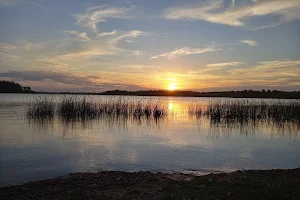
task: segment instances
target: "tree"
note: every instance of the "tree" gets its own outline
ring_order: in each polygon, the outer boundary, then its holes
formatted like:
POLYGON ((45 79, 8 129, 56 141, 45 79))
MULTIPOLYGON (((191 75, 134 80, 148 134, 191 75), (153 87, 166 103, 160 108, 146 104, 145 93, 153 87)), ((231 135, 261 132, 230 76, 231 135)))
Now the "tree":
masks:
POLYGON ((26 92, 32 92, 32 90, 29 86, 25 86, 24 88, 23 86, 23 90, 26 92))
POLYGON ((27 86, 24 86, 24 87, 20 84, 13 81, 7 81, 3 80, 1 81, 0 82, 0 93, 16 93, 29 92, 33 92, 31 88, 27 86))

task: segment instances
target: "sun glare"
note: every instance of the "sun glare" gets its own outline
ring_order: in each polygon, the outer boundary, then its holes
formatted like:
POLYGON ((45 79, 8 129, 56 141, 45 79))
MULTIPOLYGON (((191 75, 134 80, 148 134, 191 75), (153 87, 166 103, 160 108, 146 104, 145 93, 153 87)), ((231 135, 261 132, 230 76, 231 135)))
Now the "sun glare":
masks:
POLYGON ((170 83, 172 84, 169 84, 168 89, 169 90, 171 91, 176 89, 176 85, 174 83, 170 83))

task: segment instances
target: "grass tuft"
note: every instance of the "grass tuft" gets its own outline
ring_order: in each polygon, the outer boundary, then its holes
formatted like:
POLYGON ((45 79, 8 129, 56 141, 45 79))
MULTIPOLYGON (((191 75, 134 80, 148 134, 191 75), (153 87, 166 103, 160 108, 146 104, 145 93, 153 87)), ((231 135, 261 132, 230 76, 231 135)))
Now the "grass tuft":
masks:
POLYGON ((243 123, 254 122, 259 120, 263 121, 279 123, 292 122, 300 122, 300 102, 286 102, 278 100, 279 101, 272 101, 268 102, 264 101, 257 102, 245 100, 227 100, 223 101, 214 101, 210 102, 207 106, 199 105, 191 105, 189 109, 190 114, 198 117, 202 117, 204 116, 208 118, 213 122, 218 123, 226 122, 239 123, 243 123))
POLYGON ((40 97, 35 100, 29 103, 28 108, 27 106, 27 111, 26 113, 29 118, 50 118, 54 117, 55 111, 55 105, 52 99, 50 98, 44 97, 40 97))

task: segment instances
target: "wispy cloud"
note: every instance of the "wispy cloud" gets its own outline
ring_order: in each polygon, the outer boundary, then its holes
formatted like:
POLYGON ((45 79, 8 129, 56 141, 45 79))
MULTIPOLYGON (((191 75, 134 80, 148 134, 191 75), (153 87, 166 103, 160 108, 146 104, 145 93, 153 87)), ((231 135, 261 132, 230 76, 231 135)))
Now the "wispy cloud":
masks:
POLYGON ((142 56, 147 54, 143 51, 139 50, 133 50, 132 53, 132 55, 138 56, 142 56))
POLYGON ((91 28, 94 32, 98 32, 97 25, 99 23, 104 22, 108 19, 128 19, 132 18, 132 10, 136 8, 134 6, 128 7, 114 8, 116 7, 95 6, 97 7, 92 7, 88 8, 86 12, 82 14, 77 14, 73 15, 76 20, 78 24, 82 25, 82 26, 91 28))
POLYGON ((245 39, 247 40, 242 40, 239 42, 246 44, 250 46, 256 46, 257 44, 257 42, 253 40, 245 39))
POLYGON ((156 59, 160 57, 165 57, 169 59, 172 59, 176 57, 181 56, 197 54, 202 54, 206 52, 213 52, 218 50, 220 49, 210 48, 197 48, 183 47, 185 48, 176 49, 172 51, 160 54, 152 57, 151 59, 156 59))
MULTIPOLYGON (((84 32, 77 32, 77 31, 69 33, 74 37, 65 38, 57 44, 49 44, 45 45, 45 48, 51 48, 47 50, 50 50, 43 56, 49 57, 48 55, 53 54, 57 60, 62 61, 68 62, 72 62, 72 60, 80 59, 84 60, 91 57, 100 56, 114 55, 122 53, 127 53, 131 54, 133 51, 125 49, 119 47, 119 42, 124 39, 131 38, 137 38, 145 34, 143 31, 135 30, 132 31, 122 32, 120 31, 113 36, 105 39, 91 38, 84 32), (56 47, 55 52, 51 53, 49 51, 54 51, 53 50, 52 46, 56 47)), ((53 56, 50 58, 53 59, 53 56)))
POLYGON ((136 38, 143 35, 145 35, 148 33, 138 30, 134 30, 126 32, 119 36, 114 39, 119 40, 120 40, 124 38, 136 38))
POLYGON ((190 74, 211 74, 209 75, 215 74, 221 70, 227 70, 231 67, 234 67, 239 66, 246 63, 242 62, 225 62, 223 63, 217 63, 207 64, 204 68, 196 70, 191 70, 187 72, 190 74))
MULTIPOLYGON (((189 71, 191 81, 193 78, 197 80, 197 84, 200 85, 204 81, 201 79, 209 80, 213 80, 213 82, 209 83, 208 87, 226 89, 230 88, 233 89, 264 89, 269 88, 287 90, 299 90, 300 84, 300 60, 273 60, 275 61, 260 62, 253 66, 241 67, 238 68, 234 66, 223 66, 226 64, 220 63, 222 64, 217 63, 205 68, 193 71, 189 71)), ((231 63, 240 63, 238 62, 228 62, 231 63)), ((238 66, 239 64, 235 65, 238 66)))
POLYGON ((97 34, 97 38, 98 37, 111 36, 116 34, 117 32, 115 29, 114 31, 108 32, 102 32, 97 34))
POLYGON ((232 6, 235 6, 235 0, 232 0, 232 6))
POLYGON ((35 90, 50 91, 55 91, 59 92, 64 91, 82 92, 93 91, 98 92, 102 91, 119 89, 126 90, 137 90, 146 89, 140 86, 133 84, 129 84, 118 82, 99 82, 100 77, 96 76, 84 75, 80 75, 72 73, 55 71, 57 72, 41 70, 37 71, 32 71, 26 70, 28 71, 16 71, 0 72, 0 77, 12 80, 17 80, 20 82, 30 83, 29 85, 35 90))
POLYGON ((242 69, 235 69, 231 71, 231 73, 234 77, 239 78, 239 77, 246 80, 248 79, 253 80, 259 79, 268 80, 276 80, 278 81, 278 85, 280 85, 280 79, 288 79, 286 78, 297 80, 299 80, 293 83, 300 86, 300 60, 277 60, 279 61, 275 61, 261 62, 257 65, 253 67, 242 69))
POLYGON ((276 22, 278 23, 274 23, 270 24, 257 27, 252 29, 253 31, 258 30, 262 30, 263 29, 275 27, 281 24, 282 23, 276 22))
POLYGON ((149 65, 123 65, 122 68, 126 68, 139 69, 148 69, 146 68, 151 69, 157 69, 160 67, 149 65))
POLYGON ((1 43, 0 41, 0 51, 5 51, 14 49, 18 48, 16 46, 6 43, 1 43))
POLYGON ((72 31, 64 31, 65 33, 73 35, 84 41, 89 41, 90 39, 87 34, 86 32, 72 31))
POLYGON ((219 63, 207 64, 207 67, 214 68, 219 67, 217 68, 222 67, 233 66, 237 66, 245 63, 243 62, 227 62, 225 63, 219 63))
POLYGON ((24 2, 26 3, 37 6, 45 10, 52 11, 53 11, 53 10, 40 4, 35 3, 28 0, 24 2))
POLYGON ((116 45, 122 40, 126 38, 136 38, 140 36, 147 35, 148 33, 138 30, 134 30, 130 31, 124 32, 120 34, 116 37, 112 38, 108 41, 111 45, 115 46, 116 45))
POLYGON ((226 8, 225 0, 216 0, 214 1, 205 1, 204 3, 195 5, 188 5, 184 7, 173 7, 169 8, 164 11, 163 15, 166 19, 175 20, 202 20, 218 24, 223 24, 233 26, 247 26, 247 20, 256 17, 260 17, 270 15, 278 16, 272 26, 265 25, 265 28, 270 27, 294 20, 299 19, 300 17, 300 0, 290 0, 286 1, 280 0, 248 0, 245 4, 237 6, 233 0, 231 4, 236 6, 226 8))
POLYGON ((40 81, 51 80, 62 83, 67 84, 80 84, 87 85, 93 83, 89 77, 84 77, 67 73, 48 71, 7 71, 9 72, 4 72, 0 73, 0 77, 15 78, 16 78, 29 81, 40 81))
POLYGON ((27 69, 34 69, 41 68, 49 70, 52 66, 53 69, 68 69, 72 70, 87 67, 89 62, 88 58, 98 58, 106 56, 121 54, 140 56, 147 55, 143 50, 130 50, 119 47, 120 41, 126 39, 130 40, 134 38, 137 42, 137 38, 148 33, 139 30, 125 31, 117 31, 105 32, 96 34, 89 31, 86 32, 82 30, 78 31, 68 31, 61 31, 66 34, 59 40, 37 41, 33 42, 23 39, 18 41, 13 45, 6 43, 0 43, 0 50, 2 61, 5 57, 5 63, 1 63, 4 69, 13 69, 31 66, 27 69))

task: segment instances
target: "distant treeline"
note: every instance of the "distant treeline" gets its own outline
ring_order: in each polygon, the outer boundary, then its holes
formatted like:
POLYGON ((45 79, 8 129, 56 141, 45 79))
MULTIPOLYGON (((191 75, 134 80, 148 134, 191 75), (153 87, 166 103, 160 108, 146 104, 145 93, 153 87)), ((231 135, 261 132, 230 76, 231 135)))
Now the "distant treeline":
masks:
POLYGON ((115 90, 111 91, 108 91, 100 93, 102 95, 119 95, 140 96, 172 96, 193 97, 223 97, 244 98, 277 98, 300 99, 300 91, 296 91, 290 92, 274 90, 272 91, 268 90, 256 91, 252 90, 234 91, 209 92, 182 91, 155 90, 143 91, 128 91, 115 90))
POLYGON ((167 96, 190 97, 221 97, 244 98, 258 98, 291 99, 300 99, 300 91, 296 91, 290 92, 274 90, 270 91, 271 90, 254 91, 254 90, 232 91, 209 92, 182 91, 178 90, 179 91, 159 90, 137 91, 114 90, 110 91, 107 91, 99 93, 84 93, 80 92, 76 93, 68 92, 54 93, 57 94, 76 94, 99 95, 113 95, 136 96, 167 96))
MULTIPOLYGON (((192 97, 222 97, 245 98, 268 98, 289 99, 300 99, 300 91, 296 91, 290 92, 274 90, 270 91, 270 90, 255 91, 253 90, 231 91, 209 92, 203 92, 187 91, 179 90, 175 91, 163 90, 146 90, 135 91, 115 90, 107 91, 99 93, 88 93, 80 92, 74 93, 70 92, 52 93, 53 94, 82 94, 105 95, 115 95, 138 96, 169 96, 192 97)), ((51 92, 36 92, 32 91, 30 87, 26 86, 25 87, 18 83, 11 81, 0 81, 0 93, 45 93, 50 94, 51 92)))
POLYGON ((0 93, 33 93, 32 89, 31 88, 27 86, 23 86, 20 84, 13 81, 9 81, 1 80, 0 83, 0 93))

